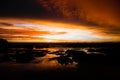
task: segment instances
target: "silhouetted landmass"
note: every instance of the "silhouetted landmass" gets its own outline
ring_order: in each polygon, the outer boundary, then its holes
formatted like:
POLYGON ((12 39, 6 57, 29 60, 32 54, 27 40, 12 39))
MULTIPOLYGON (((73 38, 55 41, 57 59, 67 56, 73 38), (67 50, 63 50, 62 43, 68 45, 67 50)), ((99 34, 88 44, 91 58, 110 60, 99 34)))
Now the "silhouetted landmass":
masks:
POLYGON ((49 48, 50 47, 75 47, 73 48, 80 47, 120 47, 120 42, 100 42, 96 43, 98 42, 94 43, 96 42, 92 43, 69 43, 65 42, 67 43, 9 43, 10 46, 8 47, 16 47, 14 48, 26 47, 32 45, 34 47, 42 48, 44 47, 48 48, 47 47, 49 48), (19 46, 18 47, 18 45, 19 45, 19 46))
POLYGON ((11 58, 9 54, 8 56, 8 49, 9 51, 8 44, 7 40, 3 39, 0 39, 0 61, 10 61, 11 59, 9 58, 11 58))
POLYGON ((0 39, 0 53, 7 53, 8 48, 8 44, 7 40, 3 39, 0 39))

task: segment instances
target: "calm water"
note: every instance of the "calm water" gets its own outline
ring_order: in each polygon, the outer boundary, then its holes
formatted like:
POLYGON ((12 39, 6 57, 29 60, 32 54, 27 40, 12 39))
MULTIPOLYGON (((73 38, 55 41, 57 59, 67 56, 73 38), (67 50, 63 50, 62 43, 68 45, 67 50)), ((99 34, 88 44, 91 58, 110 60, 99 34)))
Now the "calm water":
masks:
MULTIPOLYGON (((87 51, 89 50, 88 49, 90 48, 71 48, 67 47, 69 48, 64 47, 66 48, 60 47, 56 47, 52 48, 33 48, 34 51, 46 50, 50 52, 47 52, 45 56, 39 57, 34 57, 36 58, 28 63, 17 63, 15 60, 7 62, 1 63, 5 65, 9 64, 11 64, 7 66, 19 67, 18 68, 28 69, 33 70, 31 69, 35 70, 39 70, 54 69, 65 68, 69 69, 67 68, 76 69, 76 67, 78 64, 78 63, 73 61, 73 62, 68 63, 67 65, 65 64, 58 63, 60 62, 57 60, 58 56, 59 58, 61 54, 65 55, 66 54, 65 51, 70 50, 83 51, 87 53, 88 54, 92 53, 87 51)), ((14 51, 16 50, 20 50, 21 52, 25 50, 25 48, 21 48, 17 49, 13 48, 12 50, 14 51)), ((89 49, 93 49, 95 50, 99 48, 91 48, 89 49)), ((91 52, 97 54, 100 52, 91 52)))
MULTIPOLYGON (((59 61, 59 57, 67 54, 65 52, 68 50, 80 51, 84 51, 87 54, 93 54, 91 53, 98 54, 104 54, 96 50, 102 49, 100 48, 88 48, 90 47, 84 48, 73 48, 55 47, 53 48, 32 48, 34 49, 30 51, 34 51, 39 54, 40 54, 39 51, 49 51, 45 53, 47 55, 41 56, 35 56, 34 55, 35 59, 27 63, 20 63, 15 61, 14 59, 10 61, 2 62, 0 64, 0 79, 6 80, 12 79, 13 80, 38 80, 42 79, 47 80, 51 79, 58 80, 78 80, 82 79, 81 77, 89 79, 98 80, 102 77, 104 76, 110 79, 117 76, 118 78, 120 74, 120 67, 118 66, 103 65, 99 64, 84 64, 79 62, 79 63, 74 61, 70 62, 69 59, 71 59, 71 57, 69 57, 69 58, 67 62, 69 63, 65 64, 64 65, 64 61, 62 62, 59 61)), ((21 48, 17 49, 14 48, 10 50, 14 53, 11 54, 15 54, 15 53, 17 50, 21 52, 19 53, 24 53, 26 49, 25 48, 21 48)))

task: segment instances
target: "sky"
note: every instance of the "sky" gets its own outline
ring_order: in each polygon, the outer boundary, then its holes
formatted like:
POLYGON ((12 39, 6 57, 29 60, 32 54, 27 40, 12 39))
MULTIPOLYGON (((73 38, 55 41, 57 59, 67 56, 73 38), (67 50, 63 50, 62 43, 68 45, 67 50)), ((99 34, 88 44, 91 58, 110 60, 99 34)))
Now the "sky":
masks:
POLYGON ((0 38, 6 39, 10 42, 116 42, 120 41, 120 15, 119 17, 120 12, 119 5, 120 5, 120 1, 118 0, 0 0, 0 38))

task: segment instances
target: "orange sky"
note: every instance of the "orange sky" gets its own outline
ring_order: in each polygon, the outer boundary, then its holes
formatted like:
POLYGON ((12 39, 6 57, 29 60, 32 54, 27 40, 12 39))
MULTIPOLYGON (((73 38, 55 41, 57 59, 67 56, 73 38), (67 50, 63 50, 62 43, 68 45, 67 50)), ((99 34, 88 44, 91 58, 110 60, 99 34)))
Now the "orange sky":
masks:
MULTIPOLYGON (((109 35, 106 33, 110 33, 107 30, 107 29, 102 30, 102 28, 89 28, 90 26, 86 25, 75 24, 69 23, 57 22, 46 20, 42 20, 24 19, 24 22, 22 19, 12 18, 6 19, 4 18, 0 20, 0 38, 4 38, 8 40, 10 42, 95 42, 118 41, 120 40, 119 36, 117 36, 110 34, 109 35)), ((91 26, 91 27, 95 27, 93 26, 91 26)))
POLYGON ((116 41, 120 41, 120 14, 120 0, 56 0, 14 0, 10 1, 12 0, 5 1, 7 0, 1 0, 0 5, 0 38, 2 38, 6 39, 10 42, 107 42, 112 41, 110 42, 116 41))

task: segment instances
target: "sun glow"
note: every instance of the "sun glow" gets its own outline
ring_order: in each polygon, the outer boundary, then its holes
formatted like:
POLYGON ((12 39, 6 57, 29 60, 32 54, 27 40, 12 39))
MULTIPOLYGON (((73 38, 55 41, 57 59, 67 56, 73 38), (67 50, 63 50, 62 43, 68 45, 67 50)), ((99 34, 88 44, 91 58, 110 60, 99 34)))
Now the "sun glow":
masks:
POLYGON ((38 36, 36 37, 41 37, 49 39, 63 40, 68 40, 69 41, 70 40, 75 41, 73 40, 77 41, 75 40, 82 40, 80 41, 84 40, 82 41, 87 40, 96 40, 102 38, 100 37, 95 35, 95 34, 88 32, 80 30, 77 30, 77 31, 73 29, 74 30, 69 30, 69 28, 66 32, 66 34, 58 34, 50 35, 38 36), (68 33, 68 31, 69 31, 69 32, 68 33))
POLYGON ((36 20, 26 19, 23 21, 24 20, 15 19, 11 19, 3 20, 5 19, 1 20, 0 21, 1 22, 5 22, 11 25, 8 25, 10 26, 3 24, 1 25, 0 30, 0 36, 1 38, 5 38, 11 42, 79 42, 86 41, 84 42, 95 41, 107 41, 111 39, 111 37, 107 36, 108 37, 104 37, 106 36, 101 34, 103 30, 100 31, 99 29, 91 29, 89 28, 90 26, 89 27, 85 25, 81 25, 66 23, 59 22, 55 22, 44 20, 36 20))
POLYGON ((55 40, 47 39, 45 40, 43 41, 45 42, 57 42, 55 40))

